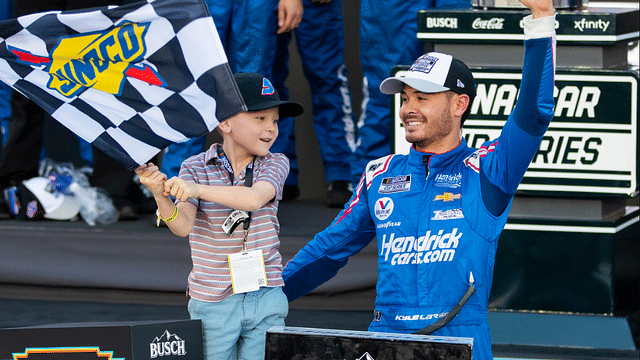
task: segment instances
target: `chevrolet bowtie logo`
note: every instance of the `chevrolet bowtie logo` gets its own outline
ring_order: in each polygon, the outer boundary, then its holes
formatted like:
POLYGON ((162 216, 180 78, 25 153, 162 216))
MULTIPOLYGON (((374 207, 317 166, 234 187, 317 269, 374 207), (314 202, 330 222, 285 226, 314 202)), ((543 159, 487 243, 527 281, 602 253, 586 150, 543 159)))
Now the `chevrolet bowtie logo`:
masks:
POLYGON ((445 192, 445 193, 437 195, 435 197, 432 201, 437 201, 450 202, 454 200, 461 199, 461 194, 454 194, 449 192, 445 192))

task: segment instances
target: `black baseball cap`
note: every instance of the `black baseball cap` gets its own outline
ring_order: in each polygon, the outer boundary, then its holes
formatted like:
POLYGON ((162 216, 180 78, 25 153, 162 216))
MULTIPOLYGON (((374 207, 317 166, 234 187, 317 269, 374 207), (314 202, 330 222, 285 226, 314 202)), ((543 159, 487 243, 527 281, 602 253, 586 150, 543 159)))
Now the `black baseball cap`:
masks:
POLYGON ((278 107, 280 118, 291 117, 295 117, 301 115, 304 110, 301 104, 291 101, 284 101, 280 100, 278 93, 270 80, 260 74, 254 73, 236 73, 234 76, 239 89, 247 107, 247 111, 259 111, 275 107, 278 107))
POLYGON ((467 94, 472 102, 476 94, 475 83, 471 71, 466 64, 450 55, 436 52, 430 52, 419 57, 410 68, 407 72, 399 76, 390 77, 384 80, 380 86, 380 91, 385 94, 394 94, 402 92, 405 84, 410 86, 421 92, 430 93, 436 93, 450 90, 460 94, 467 94))

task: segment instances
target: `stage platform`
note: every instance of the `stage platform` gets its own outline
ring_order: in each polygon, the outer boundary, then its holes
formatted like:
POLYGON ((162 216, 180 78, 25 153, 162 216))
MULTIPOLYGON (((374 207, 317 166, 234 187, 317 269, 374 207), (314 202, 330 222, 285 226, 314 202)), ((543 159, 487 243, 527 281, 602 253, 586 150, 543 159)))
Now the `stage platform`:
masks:
MULTIPOLYGON (((156 228, 153 216, 149 215, 132 222, 121 222, 108 226, 89 227, 83 221, 67 222, 45 221, 40 222, 0 221, 0 328, 67 323, 157 320, 178 320, 187 318, 186 278, 191 266, 187 239, 174 236, 167 228, 156 228)), ((504 311, 490 311, 490 321, 495 357, 507 359, 639 359, 639 353, 633 344, 627 319, 592 315, 526 313, 504 311)), ((338 275, 311 294, 291 303, 287 326, 356 330, 365 330, 372 319, 376 278, 376 248, 374 243, 351 259, 348 264, 338 275)), ((317 201, 297 200, 281 204, 279 215, 281 223, 281 252, 286 263, 318 231, 326 228, 338 213, 339 209, 329 209, 317 201)))

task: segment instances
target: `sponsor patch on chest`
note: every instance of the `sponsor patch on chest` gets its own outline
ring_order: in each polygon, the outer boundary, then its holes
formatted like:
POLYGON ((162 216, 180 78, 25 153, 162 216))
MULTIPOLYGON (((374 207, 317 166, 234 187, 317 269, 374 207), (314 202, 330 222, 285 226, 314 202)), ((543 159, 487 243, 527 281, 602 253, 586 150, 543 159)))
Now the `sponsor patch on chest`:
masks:
POLYGON ((399 175, 399 176, 383 178, 380 185, 378 192, 387 194, 392 193, 405 192, 410 190, 411 184, 411 175, 399 175))

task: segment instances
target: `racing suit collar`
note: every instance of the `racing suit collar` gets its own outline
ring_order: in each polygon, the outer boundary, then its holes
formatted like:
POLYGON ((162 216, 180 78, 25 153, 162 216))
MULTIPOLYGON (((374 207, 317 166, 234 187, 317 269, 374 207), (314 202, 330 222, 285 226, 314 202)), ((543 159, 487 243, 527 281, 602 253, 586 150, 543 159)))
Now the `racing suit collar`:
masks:
POLYGON ((436 153, 424 152, 417 150, 412 146, 410 147, 409 158, 409 164, 417 166, 424 166, 424 157, 429 155, 430 159, 428 161, 430 167, 436 165, 444 165, 458 158, 458 155, 464 152, 468 147, 466 141, 462 137, 460 143, 454 148, 446 152, 438 154, 436 153))

